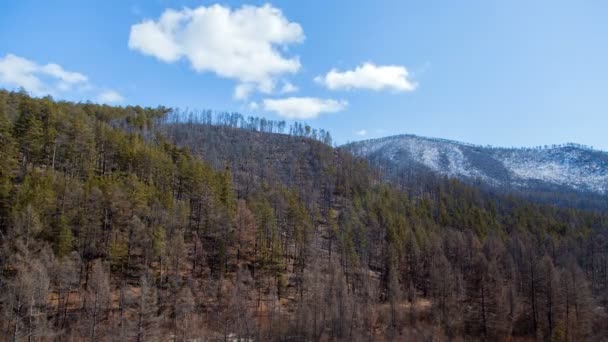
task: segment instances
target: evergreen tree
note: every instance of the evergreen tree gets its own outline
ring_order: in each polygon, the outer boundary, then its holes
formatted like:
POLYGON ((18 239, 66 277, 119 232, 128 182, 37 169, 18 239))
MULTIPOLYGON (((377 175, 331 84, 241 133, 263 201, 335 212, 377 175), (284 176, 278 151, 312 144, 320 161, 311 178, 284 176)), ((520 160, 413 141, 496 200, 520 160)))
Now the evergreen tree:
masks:
POLYGON ((75 240, 71 229, 67 223, 65 217, 61 216, 59 220, 59 225, 58 229, 59 229, 56 246, 57 256, 61 258, 70 254, 73 249, 75 240))
POLYGON ((5 101, 0 97, 0 145, 2 150, 0 152, 0 232, 6 232, 10 223, 10 215, 12 180, 15 174, 15 168, 17 164, 15 140, 11 133, 12 129, 7 110, 5 101))
POLYGON ((29 163, 36 164, 41 157, 43 150, 44 140, 42 123, 38 115, 38 107, 36 101, 26 96, 23 96, 19 105, 19 115, 13 127, 15 136, 22 156, 22 172, 26 171, 26 168, 29 163))

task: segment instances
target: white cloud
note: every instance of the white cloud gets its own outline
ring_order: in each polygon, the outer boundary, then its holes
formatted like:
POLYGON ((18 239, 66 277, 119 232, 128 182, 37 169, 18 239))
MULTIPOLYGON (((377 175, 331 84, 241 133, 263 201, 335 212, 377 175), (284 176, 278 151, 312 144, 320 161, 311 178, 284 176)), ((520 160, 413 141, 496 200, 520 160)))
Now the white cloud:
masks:
POLYGON ((332 90, 348 89, 368 89, 377 91, 384 90, 390 90, 398 92, 408 92, 416 89, 417 84, 408 78, 409 73, 405 67, 396 65, 378 66, 370 62, 361 65, 352 70, 348 70, 343 72, 333 69, 324 76, 316 76, 315 81, 332 90))
POLYGON ((354 133, 359 136, 363 136, 362 137, 367 135, 368 131, 367 133, 367 130, 363 129, 361 130, 360 130, 354 133))
POLYGON ((250 96, 251 92, 255 90, 255 86, 253 84, 249 83, 242 83, 240 84, 239 84, 235 87, 233 95, 234 99, 239 100, 245 100, 250 96))
POLYGON ((280 10, 268 4, 258 7, 246 5, 234 10, 217 4, 208 7, 202 6, 194 9, 186 8, 180 10, 166 9, 157 20, 145 20, 130 27, 129 48, 154 57, 164 62, 172 63, 182 59, 188 60, 193 69, 198 72, 212 72, 222 77, 237 80, 239 83, 233 97, 243 100, 254 90, 269 94, 274 90, 276 81, 281 75, 296 73, 300 68, 299 57, 284 57, 288 45, 302 42, 305 38, 301 25, 288 21, 280 10))
POLYGON ((341 101, 330 99, 323 99, 308 97, 288 97, 290 98, 276 99, 263 99, 263 108, 268 111, 276 112, 280 116, 290 119, 312 119, 317 117, 322 113, 338 112, 344 110, 348 104, 346 101, 341 101))
POLYGON ((280 92, 284 94, 296 92, 300 89, 298 87, 289 82, 285 82, 282 87, 280 91, 280 92))
POLYGON ((123 96, 117 92, 113 90, 107 90, 100 93, 97 98, 98 102, 108 104, 121 102, 124 100, 123 96))
POLYGON ((21 87, 36 96, 47 95, 56 95, 60 93, 69 91, 75 87, 79 87, 83 89, 88 88, 88 80, 86 76, 80 73, 67 71, 57 64, 52 63, 44 65, 40 65, 28 59, 11 54, 7 54, 6 56, 0 59, 0 84, 10 87, 21 87))
POLYGON ((43 96, 47 95, 56 96, 60 96, 68 94, 75 91, 81 95, 88 95, 93 98, 98 102, 105 103, 114 103, 124 101, 124 97, 115 91, 110 89, 105 90, 96 95, 93 93, 96 89, 89 81, 87 76, 80 73, 66 70, 60 65, 53 63, 42 65, 28 59, 11 54, 8 54, 0 59, 0 85, 10 88, 22 88, 34 96, 43 96))
POLYGON ((75 72, 71 72, 64 70, 61 66, 57 64, 52 63, 43 66, 39 69, 43 72, 62 81, 69 84, 83 83, 87 82, 87 77, 79 73, 75 72))

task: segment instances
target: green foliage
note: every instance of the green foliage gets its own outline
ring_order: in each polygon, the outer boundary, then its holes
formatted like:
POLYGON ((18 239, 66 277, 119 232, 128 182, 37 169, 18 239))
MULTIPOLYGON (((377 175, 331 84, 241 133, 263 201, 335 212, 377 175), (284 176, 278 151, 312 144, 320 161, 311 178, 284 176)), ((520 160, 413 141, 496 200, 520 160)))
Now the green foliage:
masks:
POLYGON ((24 155, 25 162, 35 162, 38 157, 39 159, 43 146, 43 139, 44 135, 42 122, 39 116, 40 114, 37 101, 26 96, 23 96, 19 105, 19 115, 14 125, 14 132, 20 147, 21 151, 24 155))
POLYGON ((75 240, 71 229, 66 221, 65 217, 61 216, 59 220, 58 234, 57 238, 56 247, 56 253, 58 257, 62 258, 70 254, 73 249, 75 240))
POLYGON ((310 221, 310 217, 304 205, 299 200, 295 192, 289 192, 287 195, 288 206, 287 211, 287 218, 288 224, 292 229, 296 245, 302 245, 307 244, 310 238, 312 228, 312 224, 310 221))
POLYGON ((234 194, 232 184, 232 178, 229 167, 222 172, 217 173, 216 178, 217 185, 216 190, 220 204, 224 207, 231 217, 233 217, 235 213, 236 209, 236 203, 234 198, 234 194))
POLYGON ((43 215, 43 219, 51 222, 50 218, 52 217, 56 210, 57 201, 56 180, 51 173, 31 173, 26 176, 20 185, 16 195, 15 204, 14 209, 18 211, 30 205, 32 205, 39 213, 43 215))
POLYGON ((0 231, 5 230, 9 222, 10 193, 12 188, 12 180, 17 163, 16 154, 15 141, 11 133, 12 129, 6 108, 6 104, 4 101, 0 101, 0 145, 2 150, 0 152, 0 231))
POLYGON ((258 247, 259 261, 262 267, 275 265, 281 261, 282 253, 283 253, 277 224, 275 214, 268 200, 264 199, 260 199, 253 203, 253 211, 256 219, 257 231, 256 243, 258 247))
POLYGON ((128 246, 127 242, 124 237, 120 236, 116 236, 110 245, 109 249, 108 254, 111 264, 114 269, 121 269, 125 264, 127 260, 128 256, 128 246))
POLYGON ((166 234, 165 229, 161 226, 157 226, 152 231, 152 244, 155 257, 162 257, 166 252, 166 234))

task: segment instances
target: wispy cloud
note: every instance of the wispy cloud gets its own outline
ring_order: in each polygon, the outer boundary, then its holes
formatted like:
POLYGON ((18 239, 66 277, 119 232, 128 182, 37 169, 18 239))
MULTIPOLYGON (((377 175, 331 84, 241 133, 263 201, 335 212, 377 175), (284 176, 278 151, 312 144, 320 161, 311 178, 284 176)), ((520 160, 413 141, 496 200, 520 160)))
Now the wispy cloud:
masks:
POLYGON ((41 65, 28 59, 11 54, 7 54, 6 56, 0 59, 0 83, 6 86, 23 88, 34 95, 38 96, 45 95, 56 95, 60 93, 69 91, 76 87, 88 87, 88 80, 86 76, 80 73, 68 71, 59 65, 52 63, 41 65))
POLYGON ((113 90, 105 90, 100 93, 97 98, 99 102, 108 104, 119 103, 123 101, 124 101, 124 99, 122 95, 117 92, 113 90))
POLYGON ((368 133, 366 129, 362 129, 360 130, 355 132, 356 135, 363 137, 367 135, 368 133))
POLYGON ((276 99, 263 99, 263 107, 265 110, 274 112, 283 117, 290 119, 310 119, 318 117, 321 113, 329 113, 342 111, 346 108, 348 104, 346 101, 330 99, 324 99, 309 97, 288 97, 290 98, 276 99))
POLYGON ((280 92, 284 94, 297 92, 299 89, 298 87, 289 82, 285 82, 282 87, 280 91, 280 92))
POLYGON ((91 95, 97 90, 89 81, 88 77, 81 73, 67 70, 60 65, 55 63, 41 64, 23 57, 17 56, 13 54, 8 54, 0 59, 0 85, 10 88, 23 88, 28 92, 35 96, 42 96, 46 95, 59 96, 74 92, 90 95, 96 100, 102 102, 118 102, 123 100, 122 96, 114 90, 105 90, 97 95, 91 95))

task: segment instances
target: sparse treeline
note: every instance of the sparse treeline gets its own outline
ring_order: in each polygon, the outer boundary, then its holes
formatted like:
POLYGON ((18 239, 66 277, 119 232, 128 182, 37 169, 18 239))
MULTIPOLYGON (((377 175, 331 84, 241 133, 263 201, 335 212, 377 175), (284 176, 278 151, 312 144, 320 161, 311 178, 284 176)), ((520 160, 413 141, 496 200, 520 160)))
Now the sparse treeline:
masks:
POLYGON ((596 150, 593 146, 571 142, 562 144, 541 145, 530 147, 500 147, 489 145, 482 145, 440 138, 429 138, 408 134, 402 134, 404 135, 391 136, 380 138, 371 139, 377 141, 389 141, 401 137, 409 137, 425 139, 432 141, 441 142, 451 144, 462 145, 475 148, 484 148, 484 149, 501 151, 505 152, 517 150, 526 151, 539 151, 555 149, 573 148, 589 150, 601 153, 605 153, 604 151, 596 150))
POLYGON ((207 339, 306 340, 459 339, 500 340, 521 337, 543 340, 606 339, 608 294, 608 219, 601 214, 537 205, 514 198, 495 198, 455 181, 429 180, 414 197, 382 182, 365 162, 310 138, 266 134, 259 129, 241 130, 227 124, 213 125, 166 120, 167 108, 113 107, 30 98, 25 94, 0 91, 0 339, 5 340, 176 340, 207 339))
POLYGON ((307 124, 298 122, 294 122, 288 125, 285 120, 272 120, 261 117, 256 117, 250 116, 246 117, 239 113, 235 112, 230 113, 226 112, 214 112, 210 110, 185 110, 173 109, 162 120, 162 124, 182 124, 227 127, 265 133, 289 134, 291 136, 304 137, 319 141, 329 146, 332 146, 332 141, 331 134, 323 129, 319 129, 313 128, 307 124))

